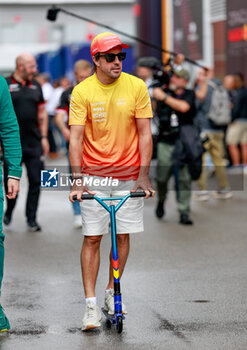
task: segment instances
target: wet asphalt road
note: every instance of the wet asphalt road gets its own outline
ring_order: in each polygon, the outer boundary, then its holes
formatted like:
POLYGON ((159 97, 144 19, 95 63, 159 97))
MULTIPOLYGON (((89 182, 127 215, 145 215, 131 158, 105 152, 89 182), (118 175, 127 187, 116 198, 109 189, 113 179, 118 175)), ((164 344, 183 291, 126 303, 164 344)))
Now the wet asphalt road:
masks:
MULTIPOLYGON (((174 193, 170 192, 166 217, 160 221, 155 218, 154 211, 156 200, 147 200, 145 207, 145 234, 134 234, 131 239, 131 252, 121 286, 124 301, 128 309, 128 315, 124 323, 123 333, 119 335, 114 328, 108 329, 104 321, 100 330, 84 333, 80 331, 84 306, 79 257, 82 239, 80 231, 72 228, 73 222, 72 211, 65 192, 43 192, 40 203, 39 221, 43 229, 41 233, 27 233, 24 212, 26 181, 22 181, 22 189, 12 224, 5 229, 6 241, 5 275, 2 291, 2 303, 11 323, 12 329, 8 336, 0 336, 0 350, 59 349, 117 349, 218 350, 247 350, 247 303, 246 299, 247 275, 247 234, 246 225, 247 189, 245 176, 245 191, 234 192, 234 199, 221 201, 212 198, 206 203, 192 202, 192 216, 195 222, 194 227, 185 227, 178 225, 174 193)), ((97 287, 98 304, 103 305, 104 290, 107 280, 110 239, 106 237, 102 240, 101 255, 101 264, 97 287)))

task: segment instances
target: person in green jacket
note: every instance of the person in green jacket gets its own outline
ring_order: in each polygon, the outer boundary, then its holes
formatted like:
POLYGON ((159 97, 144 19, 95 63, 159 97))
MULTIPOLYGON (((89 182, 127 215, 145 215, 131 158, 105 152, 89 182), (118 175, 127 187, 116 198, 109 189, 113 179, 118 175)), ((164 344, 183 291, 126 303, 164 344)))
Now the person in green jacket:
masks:
MULTIPOLYGON (((10 199, 14 199, 19 191, 19 182, 21 177, 22 171, 20 164, 22 155, 18 123, 13 106, 11 97, 6 80, 0 75, 0 139, 4 154, 9 166, 8 179, 8 190, 7 197, 10 199)), ((2 184, 2 167, 0 167, 0 180, 1 184, 0 189, 0 296, 1 294, 1 288, 3 276, 4 262, 4 240, 5 236, 2 230, 3 214, 3 204, 4 200, 2 184)), ((0 332, 4 332, 10 330, 10 325, 0 303, 0 332)))

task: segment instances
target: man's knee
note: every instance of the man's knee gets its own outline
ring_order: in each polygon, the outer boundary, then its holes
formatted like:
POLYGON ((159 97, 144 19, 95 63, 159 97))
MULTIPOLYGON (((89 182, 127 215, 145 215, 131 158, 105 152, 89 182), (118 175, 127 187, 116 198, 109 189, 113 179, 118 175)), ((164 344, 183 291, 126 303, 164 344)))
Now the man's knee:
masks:
POLYGON ((83 246, 88 248, 97 249, 100 245, 100 241, 101 243, 102 236, 84 236, 83 246))
POLYGON ((118 234, 117 236, 117 240, 118 246, 123 245, 129 244, 129 234, 118 234))

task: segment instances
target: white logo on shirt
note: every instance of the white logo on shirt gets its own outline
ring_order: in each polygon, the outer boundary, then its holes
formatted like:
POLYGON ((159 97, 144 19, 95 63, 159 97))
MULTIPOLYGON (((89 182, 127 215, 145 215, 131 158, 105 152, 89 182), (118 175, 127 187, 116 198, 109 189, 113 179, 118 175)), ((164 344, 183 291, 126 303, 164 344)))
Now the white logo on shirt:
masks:
POLYGON ((126 99, 124 98, 121 98, 117 99, 116 105, 118 106, 122 105, 126 105, 126 99))
POLYGON ((101 122, 106 121, 107 114, 105 110, 105 106, 103 106, 107 103, 104 101, 105 102, 101 102, 91 103, 92 118, 94 122, 101 122))
POLYGON ((19 86, 20 85, 16 83, 14 84, 10 84, 9 87, 9 91, 11 92, 15 92, 20 90, 19 86))

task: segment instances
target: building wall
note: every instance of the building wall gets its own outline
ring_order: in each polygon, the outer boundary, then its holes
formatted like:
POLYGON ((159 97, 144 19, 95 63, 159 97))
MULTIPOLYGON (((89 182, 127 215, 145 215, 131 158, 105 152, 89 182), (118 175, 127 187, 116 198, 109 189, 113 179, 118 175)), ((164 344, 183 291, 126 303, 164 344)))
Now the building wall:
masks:
POLYGON ((211 0, 210 7, 210 21, 212 26, 213 38, 213 43, 212 41, 213 49, 213 65, 215 72, 216 77, 222 80, 226 72, 226 58, 227 60, 226 53, 226 0, 211 0))
POLYGON ((244 74, 247 82, 247 59, 246 61, 247 53, 247 4, 246 0, 237 0, 231 1, 227 0, 227 30, 226 34, 227 42, 227 72, 230 73, 240 72, 244 74))
MULTIPOLYGON (((137 36, 145 41, 157 46, 157 47, 161 48, 162 45, 161 40, 161 0, 152 1, 146 0, 137 0, 137 6, 139 7, 138 16, 136 17, 137 29, 137 36)), ((139 43, 137 45, 138 48, 137 53, 138 57, 149 56, 153 56, 161 60, 161 50, 153 48, 151 46, 139 43)))
POLYGON ((164 7, 162 19, 163 25, 165 22, 165 28, 163 28, 163 45, 169 50, 186 54, 190 59, 194 59, 199 63, 205 65, 212 66, 213 62, 213 38, 210 14, 210 0, 162 0, 164 4, 164 7))
POLYGON ((222 80, 226 72, 226 58, 227 60, 226 53, 226 42, 225 38, 226 32, 226 21, 221 21, 213 23, 214 43, 214 64, 215 74, 218 78, 222 80))

